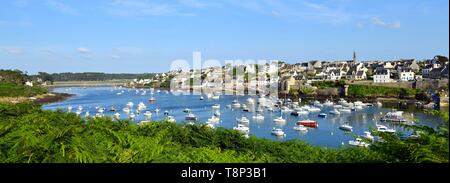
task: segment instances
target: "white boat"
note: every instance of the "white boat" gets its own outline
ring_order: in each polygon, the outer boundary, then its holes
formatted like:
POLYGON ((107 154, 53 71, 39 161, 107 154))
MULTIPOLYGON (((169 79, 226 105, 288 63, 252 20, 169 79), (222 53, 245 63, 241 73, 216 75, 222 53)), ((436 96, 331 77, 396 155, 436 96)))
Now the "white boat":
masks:
POLYGON ((187 108, 186 108, 182 110, 184 111, 183 112, 187 113, 191 112, 191 109, 187 108))
POLYGON ((102 113, 106 110, 103 108, 99 108, 97 111, 97 112, 102 113))
POLYGON ((354 107, 356 108, 354 109, 359 110, 363 110, 363 106, 359 105, 358 105, 354 107))
POLYGON ((218 117, 222 115, 221 114, 220 111, 215 111, 214 114, 214 116, 218 117))
POLYGON ((129 118, 133 119, 137 116, 133 113, 130 113, 129 116, 129 118))
POLYGON ((320 112, 321 111, 320 108, 314 107, 309 107, 311 108, 307 109, 310 113, 320 112))
POLYGON ((79 110, 75 112, 77 116, 78 116, 83 112, 79 110))
POLYGON ((169 123, 170 122, 175 123, 176 121, 174 117, 172 116, 167 116, 166 119, 169 123))
POLYGON ((82 106, 78 106, 78 110, 81 111, 83 110, 83 107, 82 106))
POLYGON ((158 109, 157 107, 154 111, 156 112, 154 113, 159 113, 160 111, 159 107, 158 109))
POLYGON ((197 118, 194 114, 190 113, 185 117, 185 120, 190 121, 197 121, 197 118))
POLYGON ((241 124, 239 124, 235 127, 233 127, 233 129, 245 134, 248 134, 250 130, 249 127, 245 126, 241 124))
POLYGON ((141 101, 138 105, 138 110, 141 111, 145 110, 147 108, 145 104, 142 102, 141 101))
POLYGON ((127 113, 131 112, 131 109, 127 107, 126 107, 122 110, 127 113))
POLYGON ((281 111, 285 113, 289 113, 293 111, 293 110, 288 107, 284 106, 285 107, 282 107, 281 111))
POLYGON ((244 116, 235 120, 239 123, 249 123, 249 119, 244 116))
POLYGON ((214 109, 220 109, 220 104, 215 104, 211 107, 214 109))
POLYGON ((361 138, 356 138, 355 140, 351 140, 349 141, 349 145, 360 147, 367 147, 371 144, 364 142, 363 142, 361 138))
POLYGON ((200 96, 200 100, 204 100, 204 97, 202 96, 200 96))
POLYGON ((90 117, 90 115, 89 111, 86 111, 85 115, 86 119, 88 117, 90 117))
POLYGON ((332 106, 335 104, 327 99, 323 104, 325 106, 332 106))
POLYGON ((258 113, 258 115, 257 113, 254 117, 253 115, 253 119, 258 120, 264 120, 264 116, 258 113))
POLYGON ((220 99, 220 95, 215 95, 211 97, 211 99, 218 100, 220 99))
POLYGON ((133 102, 129 102, 125 105, 129 108, 132 108, 134 106, 133 102))
POLYGON ((282 130, 282 129, 277 128, 273 128, 271 132, 272 135, 279 136, 285 136, 285 134, 282 130))
POLYGON ((380 121, 389 122, 404 122, 408 121, 403 117, 403 111, 396 111, 392 112, 389 112, 384 116, 380 119, 380 121))
POLYGON ((374 140, 374 136, 372 136, 371 132, 367 131, 366 130, 362 136, 362 138, 370 140, 374 140))
POLYGON ((308 128, 302 125, 297 125, 293 127, 294 130, 299 131, 308 131, 308 128))
POLYGON ((208 122, 214 123, 218 123, 220 120, 221 119, 215 116, 212 116, 212 117, 208 119, 208 122))
POLYGON ((68 106, 68 111, 71 112, 73 108, 72 106, 68 106))
POLYGON ((333 106, 335 109, 339 109, 343 107, 342 105, 335 105, 333 106))
POLYGON ((376 102, 377 107, 382 107, 382 103, 378 101, 377 104, 376 102))
POLYGON ((286 122, 285 118, 284 120, 282 116, 278 116, 280 117, 275 118, 273 121, 277 123, 285 123, 286 122))
POLYGON ((120 114, 119 113, 115 113, 114 116, 115 119, 120 119, 120 114))
POLYGON ((344 131, 351 131, 349 132, 353 131, 353 127, 347 124, 342 124, 344 125, 339 126, 339 130, 340 129, 344 131))
POLYGON ((99 113, 96 113, 94 117, 95 118, 99 118, 104 117, 104 115, 99 113))
POLYGON ((336 109, 332 110, 328 113, 335 115, 340 115, 340 112, 336 109))
POLYGON ((241 105, 238 100, 233 100, 231 105, 233 106, 231 107, 239 108, 241 105))
POLYGON ((146 111, 144 114, 145 117, 147 118, 151 118, 152 117, 152 113, 150 111, 146 111))
POLYGON ((254 102, 255 102, 253 98, 248 98, 247 101, 248 104, 254 104, 254 102))
POLYGON ((338 112, 345 113, 351 113, 351 109, 347 108, 342 108, 338 110, 340 111, 338 112))
POLYGON ((387 128, 389 127, 382 125, 378 125, 377 123, 376 128, 377 126, 377 131, 380 132, 395 133, 396 131, 395 129, 387 128))

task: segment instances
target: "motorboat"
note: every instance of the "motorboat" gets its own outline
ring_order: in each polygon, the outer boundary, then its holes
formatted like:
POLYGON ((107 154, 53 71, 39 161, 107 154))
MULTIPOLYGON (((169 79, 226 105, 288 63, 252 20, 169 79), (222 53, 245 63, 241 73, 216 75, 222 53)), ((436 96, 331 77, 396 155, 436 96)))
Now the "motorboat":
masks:
POLYGON ((351 140, 347 143, 349 143, 349 145, 360 147, 367 147, 371 144, 365 142, 360 138, 356 138, 355 140, 351 140))
POLYGON ((176 122, 175 118, 172 116, 167 116, 165 119, 166 121, 174 123, 176 122))
POLYGON ((151 102, 155 102, 156 100, 156 98, 152 96, 148 101, 151 102))
POLYGON ((286 135, 284 131, 282 131, 282 129, 277 128, 273 128, 271 132, 272 135, 279 136, 285 136, 286 135))
POLYGON ((289 113, 293 111, 293 110, 286 106, 285 106, 281 108, 281 111, 284 113, 289 113))
POLYGON ((157 107, 154 111, 156 112, 154 113, 159 113, 160 111, 159 107, 158 109, 157 107))
POLYGON ((215 111, 214 114, 214 116, 218 117, 222 115, 221 114, 220 111, 215 111))
POLYGON ((134 106, 133 102, 129 102, 125 105, 129 108, 132 108, 134 106))
POLYGON ((278 117, 273 120, 275 123, 285 123, 286 121, 286 119, 285 119, 281 116, 278 117))
POLYGON ((239 123, 249 123, 249 119, 244 116, 235 120, 239 123))
POLYGON ((342 105, 335 105, 333 106, 335 109, 339 109, 343 107, 342 105))
POLYGON ((299 121, 298 120, 297 125, 302 125, 306 127, 317 128, 318 126, 318 122, 311 120, 301 120, 303 121, 299 121))
POLYGON ((75 112, 78 117, 82 112, 83 111, 78 110, 75 112))
POLYGON ((211 107, 214 109, 220 109, 220 104, 215 104, 211 107))
POLYGON ((220 120, 221 119, 215 116, 212 116, 212 117, 208 119, 208 122, 214 123, 218 123, 220 120))
POLYGON ((129 116, 129 118, 133 119, 137 116, 133 113, 130 113, 129 116))
POLYGON ((377 123, 376 128, 377 126, 377 131, 380 132, 395 133, 396 131, 395 129, 387 128, 389 127, 382 125, 378 125, 377 123))
POLYGON ((120 113, 115 113, 114 116, 115 119, 120 119, 120 113))
POLYGON ((231 107, 239 108, 241 105, 238 100, 233 100, 231 104, 233 106, 231 107))
POLYGON ((344 131, 351 131, 349 132, 353 131, 353 127, 347 124, 342 124, 344 125, 339 126, 339 130, 340 129, 344 131))
POLYGON ((249 112, 251 110, 244 104, 242 108, 243 111, 245 112, 249 112))
POLYGON ((200 100, 204 100, 204 97, 202 96, 200 96, 200 100))
POLYGON ((377 107, 382 107, 382 103, 378 101, 377 104, 376 102, 377 107))
POLYGON ((83 110, 83 107, 82 106, 78 106, 78 110, 81 111, 83 110))
POLYGON ((384 116, 380 119, 380 121, 385 122, 407 122, 407 121, 403 116, 403 111, 397 111, 393 112, 389 112, 384 116))
POLYGON ((90 117, 90 115, 89 111, 86 111, 85 115, 85 119, 86 118, 90 117))
POLYGON ((250 130, 249 127, 245 126, 241 124, 239 124, 235 127, 233 127, 233 129, 245 134, 248 134, 250 130))
POLYGON ((97 112, 102 113, 104 113, 105 109, 101 107, 97 109, 97 112))
POLYGON ((313 113, 322 111, 319 109, 321 108, 314 107, 310 107, 308 110, 307 108, 308 112, 313 113))
POLYGON ((253 102, 255 102, 253 98, 248 98, 247 101, 247 103, 251 105, 255 103, 253 102))
POLYGON ((197 118, 194 114, 190 113, 185 117, 185 120, 190 121, 197 121, 197 118))
POLYGON ((323 104, 325 106, 332 106, 335 104, 327 99, 323 104))
POLYGON ((115 106, 112 106, 110 110, 108 111, 114 112, 118 111, 117 110, 115 106))
POLYGON ((214 100, 219 100, 220 99, 220 95, 215 95, 210 98, 214 100))
POLYGON ((340 115, 340 112, 336 109, 332 110, 328 113, 335 115, 340 115))
POLYGON ((187 113, 191 112, 191 109, 187 108, 186 108, 182 110, 184 111, 183 112, 187 113))
POLYGON ((123 111, 127 113, 131 112, 131 109, 127 107, 126 107, 122 109, 124 110, 123 111))
POLYGON ((328 116, 327 115, 326 113, 321 113, 317 115, 319 116, 318 117, 324 118, 328 116))
POLYGON ((144 117, 147 118, 151 118, 152 117, 152 113, 150 111, 146 111, 144 114, 144 117))
POLYGON ((351 113, 351 109, 349 108, 342 108, 338 110, 340 111, 338 112, 345 113, 351 113))
POLYGON ((253 119, 258 120, 264 120, 264 116, 263 115, 258 113, 258 115, 257 113, 254 117, 253 115, 253 119))
POLYGON ((358 110, 363 110, 364 109, 363 106, 359 105, 355 106, 355 109, 358 110))
POLYGON ((138 105, 138 110, 141 111, 145 110, 147 108, 145 104, 142 102, 141 101, 138 105))
POLYGON ((370 133, 372 132, 366 131, 365 130, 362 136, 362 138, 370 140, 374 140, 374 136, 370 133))
POLYGON ((302 125, 297 125, 293 127, 294 130, 299 131, 308 131, 307 127, 306 127, 302 125))
POLYGON ((72 106, 68 106, 67 108, 69 113, 70 112, 71 112, 73 108, 72 106))

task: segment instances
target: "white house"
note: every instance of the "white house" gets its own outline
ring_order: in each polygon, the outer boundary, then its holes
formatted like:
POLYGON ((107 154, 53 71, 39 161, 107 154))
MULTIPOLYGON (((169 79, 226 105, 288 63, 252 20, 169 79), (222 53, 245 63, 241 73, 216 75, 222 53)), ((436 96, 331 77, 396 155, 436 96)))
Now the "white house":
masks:
POLYGON ((32 81, 28 81, 24 83, 26 84, 24 85, 28 86, 33 87, 33 82, 32 81))
POLYGON ((389 70, 385 69, 377 69, 374 74, 373 77, 373 82, 376 83, 387 83, 392 82, 392 79, 390 78, 390 74, 389 70))
POLYGON ((400 67, 398 70, 398 74, 400 82, 401 81, 411 81, 415 79, 414 74, 414 72, 409 68, 404 67, 400 67))
POLYGON ((327 79, 334 80, 340 80, 342 75, 341 74, 341 70, 337 69, 336 70, 332 70, 329 74, 329 78, 327 79))

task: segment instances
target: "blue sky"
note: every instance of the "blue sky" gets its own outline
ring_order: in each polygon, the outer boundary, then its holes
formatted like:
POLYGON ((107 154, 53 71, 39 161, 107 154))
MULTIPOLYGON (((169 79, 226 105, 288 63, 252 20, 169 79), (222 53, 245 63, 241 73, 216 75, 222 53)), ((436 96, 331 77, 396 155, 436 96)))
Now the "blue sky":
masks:
POLYGON ((449 56, 449 2, 444 0, 277 0, 114 0, 6 0, 0 2, 0 69, 19 69, 33 73, 40 71, 52 72, 81 72, 88 71, 122 73, 162 72, 168 70, 172 61, 176 59, 192 60, 192 52, 200 50, 203 59, 256 59, 280 59, 292 63, 314 60, 340 60, 351 59, 355 49, 360 60, 385 60, 403 58, 414 58, 419 59, 430 58, 438 54, 449 56))

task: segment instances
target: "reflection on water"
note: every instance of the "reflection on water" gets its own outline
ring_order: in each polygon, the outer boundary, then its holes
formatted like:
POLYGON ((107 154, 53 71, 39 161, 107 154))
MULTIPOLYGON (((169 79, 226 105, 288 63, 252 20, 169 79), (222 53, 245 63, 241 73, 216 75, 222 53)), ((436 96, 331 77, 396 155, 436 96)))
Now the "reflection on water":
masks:
MULTIPOLYGON (((260 137, 276 140, 301 139, 315 145, 321 145, 331 147, 337 147, 343 143, 354 139, 353 134, 361 135, 370 128, 374 128, 376 123, 385 125, 400 131, 407 130, 391 123, 384 123, 378 122, 383 115, 392 110, 391 105, 386 108, 368 107, 358 111, 353 111, 347 114, 335 115, 328 114, 332 107, 322 107, 320 112, 327 113, 327 118, 322 118, 318 117, 318 113, 313 113, 303 116, 291 116, 290 113, 283 113, 279 111, 270 112, 262 106, 264 119, 254 119, 255 111, 260 107, 256 102, 252 105, 247 103, 248 96, 220 96, 219 100, 208 99, 205 95, 202 101, 199 95, 174 95, 166 91, 159 92, 147 90, 119 89, 104 87, 97 88, 56 88, 55 92, 75 93, 77 96, 63 102, 50 104, 43 106, 44 109, 54 110, 58 109, 67 110, 69 106, 73 107, 72 112, 76 111, 78 106, 82 106, 83 110, 80 116, 84 116, 87 111, 92 116, 96 114, 99 108, 105 108, 103 115, 112 117, 115 113, 119 113, 121 119, 129 118, 132 113, 134 116, 134 121, 139 122, 145 120, 160 120, 166 118, 165 111, 175 118, 178 123, 184 123, 186 114, 183 110, 188 107, 194 115, 198 118, 199 123, 205 123, 213 116, 216 109, 211 108, 215 104, 220 104, 220 120, 215 127, 232 128, 236 126, 236 118, 247 117, 249 121, 250 134, 260 137), (309 128, 307 132, 301 131, 297 131, 293 129, 297 122, 306 119, 314 120, 319 123, 319 127, 315 129, 309 128), (230 106, 231 102, 237 99, 242 104, 247 104, 250 110, 249 112, 244 112, 239 108, 234 108, 230 106), (280 128, 286 133, 286 137, 277 137, 271 134, 271 130, 274 128, 280 128), (348 134, 338 129, 341 124, 348 124, 353 126, 353 132, 348 134), (123 111, 129 101, 134 104, 129 113, 123 111), (287 121, 279 123, 273 120, 281 115, 287 121), (145 105, 145 109, 140 112, 136 110, 141 102, 145 105), (147 110, 152 113, 151 117, 144 115, 147 110), (149 101, 152 96, 157 100, 151 103, 149 101), (114 106, 118 111, 109 111, 114 106)), ((417 119, 418 123, 435 128, 442 123, 442 119, 432 116, 427 115, 423 113, 412 109, 407 109, 403 116, 410 121, 417 119)), ((257 97, 252 97, 256 101, 257 97)))

